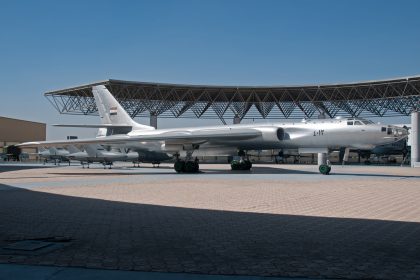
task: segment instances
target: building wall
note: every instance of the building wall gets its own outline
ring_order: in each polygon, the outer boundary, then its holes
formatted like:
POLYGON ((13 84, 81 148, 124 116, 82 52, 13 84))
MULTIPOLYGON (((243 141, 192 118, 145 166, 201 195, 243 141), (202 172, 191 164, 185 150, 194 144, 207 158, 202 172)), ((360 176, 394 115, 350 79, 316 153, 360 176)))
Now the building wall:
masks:
MULTIPOLYGON (((41 123, 28 121, 9 118, 4 117, 0 117, 0 152, 3 152, 4 148, 8 146, 24 142, 33 141, 46 141, 46 123, 41 123)), ((34 154, 37 152, 37 149, 31 148, 26 148, 21 151, 30 154, 31 159, 35 158, 34 154)))

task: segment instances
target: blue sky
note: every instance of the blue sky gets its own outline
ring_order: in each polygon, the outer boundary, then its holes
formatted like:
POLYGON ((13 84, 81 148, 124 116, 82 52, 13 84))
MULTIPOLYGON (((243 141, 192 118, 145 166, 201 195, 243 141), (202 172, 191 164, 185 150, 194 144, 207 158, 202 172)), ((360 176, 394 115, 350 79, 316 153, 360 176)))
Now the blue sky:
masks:
MULTIPOLYGON (((178 83, 239 85, 307 84, 330 83, 382 79, 420 74, 420 1, 232 1, 226 0, 198 1, 0 1, 2 12, 0 19, 0 115, 52 123, 97 123, 96 117, 78 117, 58 114, 43 96, 45 91, 68 87, 110 78, 118 79, 178 83)), ((208 124, 206 120, 166 120, 159 123, 159 127, 208 124)), ((64 131, 58 128, 48 129, 49 138, 60 138, 69 133, 92 136, 92 132, 64 131)))

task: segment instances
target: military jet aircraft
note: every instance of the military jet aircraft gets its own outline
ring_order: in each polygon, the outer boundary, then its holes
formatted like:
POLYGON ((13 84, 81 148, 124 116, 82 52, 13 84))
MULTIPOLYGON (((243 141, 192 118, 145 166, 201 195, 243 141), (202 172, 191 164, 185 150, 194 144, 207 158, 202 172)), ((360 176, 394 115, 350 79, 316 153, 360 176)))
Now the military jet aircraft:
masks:
POLYGON ((70 145, 67 147, 70 153, 67 157, 67 159, 80 161, 84 169, 84 165, 86 162, 88 169, 90 163, 98 162, 103 164, 104 168, 108 165, 110 169, 114 161, 127 161, 134 162, 138 161, 139 154, 135 152, 122 152, 118 149, 114 149, 110 151, 105 150, 101 145, 97 144, 89 144, 84 146, 86 151, 82 151, 74 146, 75 145, 70 145))
MULTIPOLYGON (((52 146, 78 144, 79 145, 96 144, 117 146, 131 149, 172 154, 176 159, 174 168, 178 173, 185 172, 198 172, 199 168, 198 161, 193 158, 194 151, 218 149, 229 147, 238 151, 239 161, 232 161, 232 169, 249 170, 252 166, 246 154, 246 150, 277 149, 298 149, 299 153, 318 153, 326 156, 330 150, 342 147, 358 149, 371 149, 376 146, 391 143, 407 137, 408 133, 405 128, 387 125, 376 124, 370 121, 355 118, 341 119, 327 119, 307 120, 300 122, 283 122, 256 124, 243 124, 182 128, 158 129, 135 122, 117 101, 104 85, 92 87, 95 99, 97 95, 100 100, 96 100, 98 110, 103 112, 106 123, 97 125, 75 125, 79 127, 88 127, 107 128, 106 136, 92 138, 62 141, 53 141, 31 142, 20 144, 20 146, 52 146)), ((328 174, 330 169, 326 164, 326 157, 320 157, 322 160, 320 168, 321 173, 328 174)))
POLYGON ((45 164, 51 161, 53 161, 55 165, 60 165, 61 162, 67 162, 70 166, 70 162, 67 156, 70 152, 65 149, 60 147, 55 147, 53 146, 48 149, 46 149, 42 147, 39 148, 39 152, 36 154, 40 157, 44 159, 43 163, 45 164))

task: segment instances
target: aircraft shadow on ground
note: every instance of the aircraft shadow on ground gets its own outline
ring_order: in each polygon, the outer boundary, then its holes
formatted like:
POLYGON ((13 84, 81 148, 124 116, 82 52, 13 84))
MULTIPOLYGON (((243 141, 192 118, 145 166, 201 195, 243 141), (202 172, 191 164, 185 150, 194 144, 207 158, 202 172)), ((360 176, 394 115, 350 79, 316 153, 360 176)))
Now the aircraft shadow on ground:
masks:
MULTIPOLYGON (((64 172, 50 172, 47 174, 62 175, 75 175, 79 176, 86 175, 97 175, 101 176, 118 175, 160 175, 177 175, 181 176, 189 173, 185 173, 177 174, 173 169, 173 167, 165 167, 153 168, 155 172, 142 172, 140 171, 136 172, 137 169, 142 169, 142 167, 138 168, 130 168, 129 172, 125 167, 126 172, 120 172, 120 169, 114 168, 109 172, 82 172, 78 171, 64 172)), ((201 174, 217 175, 224 174, 317 174, 320 172, 315 172, 299 170, 294 170, 281 168, 263 167, 254 167, 249 171, 233 171, 229 169, 212 169, 202 168, 199 173, 191 174, 199 176, 201 174)), ((92 168, 88 170, 92 170, 92 168)))
POLYGON ((332 171, 331 175, 344 176, 342 175, 349 176, 353 176, 372 177, 380 177, 397 178, 420 178, 420 176, 408 175, 403 175, 385 174, 380 174, 362 173, 341 173, 332 171))
POLYGON ((405 279, 407 275, 419 272, 420 254, 420 223, 378 220, 321 217, 224 211, 119 202, 60 195, 20 189, 16 192, 14 187, 2 185, 0 198, 1 212, 0 247, 14 240, 61 236, 69 237, 73 242, 64 248, 41 255, 22 255, 18 257, 0 255, 0 260, 18 263, 45 264, 66 266, 99 267, 130 270, 230 274, 285 276, 319 276, 328 278, 405 279))
POLYGON ((27 165, 23 164, 19 165, 11 165, 13 164, 8 165, 0 164, 0 173, 3 172, 7 172, 23 170, 33 169, 46 168, 51 168, 55 166, 51 166, 33 165, 27 165))
MULTIPOLYGON (((128 169, 126 167, 120 168, 118 167, 114 168, 109 172, 92 172, 92 170, 105 170, 101 168, 94 168, 86 169, 90 172, 84 172, 81 170, 74 169, 68 172, 56 172, 52 171, 48 173, 52 175, 75 176, 111 176, 148 175, 158 176, 169 175, 176 175, 176 173, 172 167, 164 166, 158 168, 146 167, 134 168, 132 167, 128 169), (135 170, 155 170, 145 172, 135 170)), ((256 166, 254 165, 251 171, 233 171, 229 169, 214 169, 204 168, 200 169, 200 173, 194 174, 190 174, 199 176, 201 174, 211 175, 232 174, 259 174, 263 175, 278 174, 284 174, 311 175, 316 174, 323 176, 316 170, 312 171, 306 170, 297 170, 284 168, 263 166, 256 166)), ((350 173, 336 172, 334 166, 329 176, 351 176, 374 177, 403 178, 401 177, 420 178, 420 176, 411 176, 387 174, 380 173, 376 174, 368 173, 350 173)), ((180 177, 186 174, 178 174, 180 177)))

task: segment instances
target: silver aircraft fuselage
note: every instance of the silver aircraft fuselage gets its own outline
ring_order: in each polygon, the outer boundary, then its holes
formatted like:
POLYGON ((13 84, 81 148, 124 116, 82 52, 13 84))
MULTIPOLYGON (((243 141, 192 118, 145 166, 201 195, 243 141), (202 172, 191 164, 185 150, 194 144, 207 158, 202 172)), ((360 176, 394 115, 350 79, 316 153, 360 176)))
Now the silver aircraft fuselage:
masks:
MULTIPOLYGON (((201 145, 197 144, 193 150, 212 150, 216 151, 222 147, 226 148, 232 147, 232 153, 237 149, 250 150, 273 149, 325 148, 330 149, 337 149, 341 147, 347 147, 357 149, 372 149, 377 146, 394 142, 406 137, 408 133, 406 129, 400 127, 378 124, 363 120, 357 119, 344 119, 322 119, 297 122, 282 122, 266 124, 239 124, 227 126, 213 126, 190 128, 160 129, 149 131, 141 131, 133 130, 126 135, 129 137, 133 137, 149 135, 152 136, 163 135, 175 133, 181 134, 183 133, 188 134, 197 131, 211 135, 213 130, 219 134, 224 132, 228 134, 233 132, 240 135, 241 131, 245 132, 250 129, 262 132, 258 137, 244 140, 215 139, 207 141, 201 145)), ((173 141, 169 144, 162 141, 142 141, 126 143, 124 146, 132 147, 141 150, 172 153, 177 151, 190 149, 189 145, 185 145, 182 141, 173 141)))

